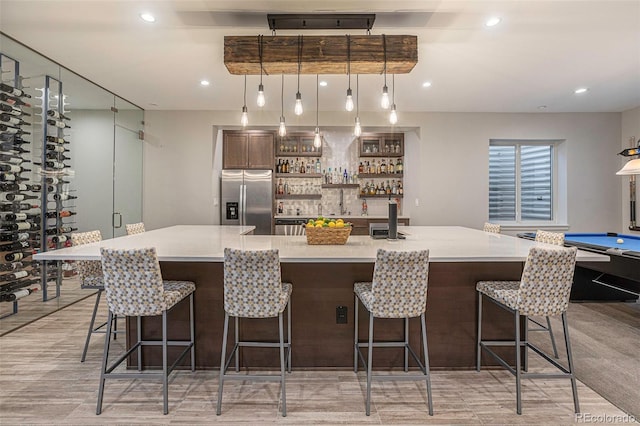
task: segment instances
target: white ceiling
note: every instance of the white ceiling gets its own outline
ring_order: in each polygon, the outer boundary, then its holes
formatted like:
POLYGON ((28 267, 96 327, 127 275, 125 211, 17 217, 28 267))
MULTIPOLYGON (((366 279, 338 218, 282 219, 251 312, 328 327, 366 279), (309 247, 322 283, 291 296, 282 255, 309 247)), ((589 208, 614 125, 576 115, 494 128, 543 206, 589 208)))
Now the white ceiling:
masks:
MULTIPOLYGON (((223 65, 223 36, 270 34, 265 13, 361 12, 378 14, 372 34, 411 34, 419 36, 418 64, 411 73, 395 77, 398 111, 515 112, 617 112, 640 106, 640 0, 560 1, 529 0, 493 1, 304 0, 257 1, 180 0, 0 0, 0 27, 3 32, 145 109, 228 110, 242 108, 243 76, 231 76, 223 65), (503 19, 497 27, 487 28, 483 22, 495 14, 503 19), (149 11, 158 19, 152 24, 143 22, 138 14, 149 11), (588 87, 589 91, 581 96, 573 93, 577 87, 588 87), (200 79, 211 80, 210 87, 200 87, 200 79), (424 81, 432 81, 432 88, 422 88, 424 81)), ((347 84, 347 75, 320 76, 330 84, 320 91, 320 110, 342 110, 347 84)), ((383 81, 380 75, 360 76, 360 110, 377 110, 383 81)), ((268 109, 280 110, 280 76, 266 76, 264 80, 268 109)), ((301 76, 301 90, 307 109, 315 110, 315 76, 301 76)), ((293 108, 296 76, 285 76, 285 109, 293 108)), ((248 103, 249 111, 255 108, 255 93, 260 77, 248 76, 248 103)), ((281 31, 277 34, 295 35, 300 32, 281 31)), ((321 31, 325 34, 340 34, 344 32, 321 31)))

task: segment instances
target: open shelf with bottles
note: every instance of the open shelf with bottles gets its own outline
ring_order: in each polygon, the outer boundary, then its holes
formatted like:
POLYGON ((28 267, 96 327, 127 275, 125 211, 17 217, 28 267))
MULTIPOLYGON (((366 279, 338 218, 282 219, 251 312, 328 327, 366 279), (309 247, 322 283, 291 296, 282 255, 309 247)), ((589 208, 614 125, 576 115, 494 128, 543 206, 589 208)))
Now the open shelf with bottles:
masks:
POLYGON ((308 200, 321 199, 323 195, 319 194, 275 194, 275 198, 278 199, 289 199, 308 200))
POLYGON ((364 179, 374 179, 378 178, 383 179, 400 179, 404 178, 402 173, 397 174, 381 173, 380 174, 374 173, 360 173, 357 177, 364 179))
POLYGON ((403 195, 399 194, 376 194, 374 195, 362 194, 363 193, 359 194, 359 198, 365 198, 363 199, 370 198, 382 198, 391 200, 392 199, 399 198, 403 198, 403 195))
POLYGON ((276 173, 275 176, 277 178, 321 178, 323 174, 315 173, 276 173))
POLYGON ((343 183, 337 184, 325 184, 327 183, 321 185, 323 189, 340 188, 360 188, 360 184, 355 183, 351 184, 341 184, 343 183))

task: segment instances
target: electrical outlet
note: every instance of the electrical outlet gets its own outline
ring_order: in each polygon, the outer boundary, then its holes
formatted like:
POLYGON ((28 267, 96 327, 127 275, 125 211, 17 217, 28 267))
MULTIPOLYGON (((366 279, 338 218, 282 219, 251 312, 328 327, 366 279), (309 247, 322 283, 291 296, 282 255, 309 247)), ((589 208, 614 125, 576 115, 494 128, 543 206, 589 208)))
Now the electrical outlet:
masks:
POLYGON ((348 308, 345 306, 337 306, 336 309, 336 324, 347 324, 348 322, 347 316, 348 312, 348 308))
POLYGON ((415 200, 415 206, 418 207, 419 207, 419 200, 417 197, 415 200))

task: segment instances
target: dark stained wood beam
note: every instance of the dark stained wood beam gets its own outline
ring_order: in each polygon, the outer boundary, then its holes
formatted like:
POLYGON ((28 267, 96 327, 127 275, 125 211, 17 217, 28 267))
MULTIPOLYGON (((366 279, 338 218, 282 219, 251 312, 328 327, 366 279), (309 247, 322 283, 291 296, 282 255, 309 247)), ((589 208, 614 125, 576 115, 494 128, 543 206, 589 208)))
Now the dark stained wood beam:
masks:
MULTIPOLYGON (((300 74, 347 74, 347 36, 303 36, 300 74)), ((262 47, 263 54, 262 65, 264 74, 298 74, 298 36, 263 36, 262 47)), ((230 73, 238 75, 260 75, 259 36, 224 36, 224 63, 230 73)), ((351 61, 351 74, 382 74, 384 70, 384 44, 382 35, 351 35, 350 39, 351 61)), ((417 64, 417 36, 409 35, 386 35, 387 74, 408 74, 417 64)))

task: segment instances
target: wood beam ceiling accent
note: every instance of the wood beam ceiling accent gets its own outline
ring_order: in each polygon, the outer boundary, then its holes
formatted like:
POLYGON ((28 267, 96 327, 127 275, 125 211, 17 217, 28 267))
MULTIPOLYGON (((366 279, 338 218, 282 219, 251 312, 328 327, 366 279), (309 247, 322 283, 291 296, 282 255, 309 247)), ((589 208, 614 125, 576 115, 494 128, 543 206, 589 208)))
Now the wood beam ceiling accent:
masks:
MULTIPOLYGON (((304 36, 302 44, 301 67, 300 74, 347 74, 347 36, 304 36)), ((224 63, 230 73, 237 75, 260 75, 259 36, 224 36, 224 63)), ((263 54, 262 64, 264 74, 298 74, 298 36, 276 36, 263 36, 263 54)), ((382 35, 350 35, 351 63, 351 74, 382 74, 384 70, 384 44, 382 35)), ((409 35, 386 35, 387 74, 408 74, 417 64, 417 36, 409 35)))

